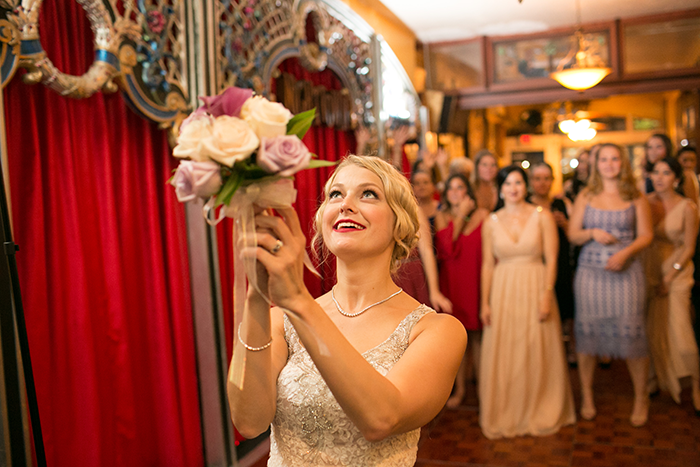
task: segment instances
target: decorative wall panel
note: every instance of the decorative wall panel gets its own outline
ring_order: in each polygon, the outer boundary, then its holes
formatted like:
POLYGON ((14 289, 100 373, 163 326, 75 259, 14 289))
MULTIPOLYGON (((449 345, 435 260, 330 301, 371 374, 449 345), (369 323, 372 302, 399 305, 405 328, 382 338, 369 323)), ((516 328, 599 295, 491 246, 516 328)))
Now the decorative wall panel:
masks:
POLYGON ((134 109, 145 117, 160 123, 166 127, 183 118, 189 112, 186 76, 183 71, 184 12, 182 0, 76 0, 83 8, 90 22, 94 36, 95 60, 86 73, 81 76, 69 75, 57 69, 42 47, 38 20, 43 0, 0 0, 0 85, 4 86, 21 67, 27 69, 22 79, 29 84, 41 83, 67 97, 86 98, 99 91, 114 92, 121 89, 134 109))
POLYGON ((216 64, 217 90, 221 91, 231 85, 250 88, 261 94, 269 94, 271 79, 276 68, 286 57, 298 57, 303 65, 311 71, 319 71, 329 68, 337 74, 350 94, 353 105, 353 118, 370 127, 378 117, 374 115, 373 86, 374 78, 377 74, 372 57, 372 45, 373 33, 364 30, 361 25, 324 1, 307 0, 222 0, 216 3, 215 17, 218 27, 216 42, 216 64))

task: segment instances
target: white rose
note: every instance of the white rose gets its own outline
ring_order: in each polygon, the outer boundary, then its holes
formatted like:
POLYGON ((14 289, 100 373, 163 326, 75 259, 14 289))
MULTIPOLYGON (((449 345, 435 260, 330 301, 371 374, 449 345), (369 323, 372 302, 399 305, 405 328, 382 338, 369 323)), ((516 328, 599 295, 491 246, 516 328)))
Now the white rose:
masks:
POLYGON ((214 121, 212 128, 212 133, 210 137, 202 141, 202 152, 214 160, 231 168, 235 162, 247 159, 258 147, 259 143, 259 139, 248 124, 243 120, 239 118, 228 116, 219 116, 214 121))
POLYGON ((241 118, 245 119, 253 129, 259 138, 265 137, 269 138, 286 135, 288 121, 293 117, 293 114, 280 103, 271 102, 265 98, 260 96, 256 96, 247 100, 243 106, 241 112, 241 118))
POLYGON ((173 150, 173 156, 180 158, 188 158, 194 161, 203 162, 210 160, 202 152, 202 143, 210 138, 212 134, 212 118, 206 115, 198 115, 197 117, 188 122, 186 126, 183 125, 181 132, 177 140, 177 145, 173 150))

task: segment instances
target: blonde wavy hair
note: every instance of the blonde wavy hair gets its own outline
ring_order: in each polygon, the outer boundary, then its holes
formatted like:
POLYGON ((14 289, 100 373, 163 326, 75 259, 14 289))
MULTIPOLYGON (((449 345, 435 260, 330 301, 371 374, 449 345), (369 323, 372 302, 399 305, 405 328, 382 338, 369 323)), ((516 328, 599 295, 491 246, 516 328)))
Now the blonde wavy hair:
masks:
MULTIPOLYGON (((637 182, 633 172, 629 158, 625 150, 617 144, 611 143, 605 143, 600 145, 597 152, 598 156, 604 148, 609 147, 616 149, 620 155, 621 163, 621 167, 618 179, 618 188, 621 198, 626 201, 630 201, 640 197, 641 193, 637 187, 637 182)), ((601 193, 603 189, 603 181, 597 166, 599 157, 597 157, 594 165, 590 168, 591 172, 587 186, 588 195, 591 196, 601 193)))
POLYGON ((314 218, 314 234, 312 242, 316 256, 321 250, 328 251, 323 242, 322 225, 323 214, 329 201, 329 192, 334 183, 337 176, 344 168, 352 165, 366 169, 378 176, 381 180, 386 200, 395 217, 393 236, 395 242, 392 254, 390 270, 393 274, 398 269, 400 261, 408 257, 418 241, 419 227, 418 205, 409 181, 391 165, 378 157, 372 156, 347 155, 337 167, 326 183, 324 189, 324 199, 317 211, 314 218))

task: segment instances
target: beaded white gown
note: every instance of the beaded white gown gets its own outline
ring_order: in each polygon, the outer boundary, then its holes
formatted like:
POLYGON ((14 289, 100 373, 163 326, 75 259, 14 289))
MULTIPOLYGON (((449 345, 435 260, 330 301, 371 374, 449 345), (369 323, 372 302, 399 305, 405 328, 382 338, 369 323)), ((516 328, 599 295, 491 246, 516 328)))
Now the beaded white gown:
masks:
MULTIPOLYGON (((277 411, 272 425, 269 467, 325 466, 382 467, 406 467, 415 465, 420 429, 393 436, 378 442, 367 441, 343 411, 331 392, 309 355, 302 345, 294 328, 285 315, 285 337, 288 347, 288 359, 277 380, 277 411)), ((400 359, 408 346, 410 333, 415 325, 425 314, 435 312, 425 305, 421 305, 403 319, 387 340, 362 355, 381 374, 386 375, 400 359)))

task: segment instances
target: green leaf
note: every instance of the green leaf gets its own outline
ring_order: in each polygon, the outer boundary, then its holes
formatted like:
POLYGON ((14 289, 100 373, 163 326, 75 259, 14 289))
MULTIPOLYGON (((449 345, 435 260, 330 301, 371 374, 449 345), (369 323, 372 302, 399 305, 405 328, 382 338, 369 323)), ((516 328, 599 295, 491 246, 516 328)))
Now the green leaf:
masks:
POLYGON ((216 197, 215 208, 222 204, 227 205, 231 200, 236 191, 239 187, 243 179, 242 173, 237 171, 233 171, 231 175, 226 181, 216 197))
POLYGON ((177 168, 173 168, 175 169, 172 169, 171 174, 172 174, 170 178, 166 181, 166 184, 171 184, 172 180, 173 180, 175 175, 177 171, 177 168))
POLYGON ((312 125, 315 118, 316 109, 314 108, 312 109, 298 114, 293 117, 287 124, 287 135, 295 135, 301 139, 302 139, 312 125))
POLYGON ((310 160, 309 165, 305 168, 307 169, 311 169, 323 167, 328 167, 337 165, 338 162, 315 159, 311 159, 313 160, 310 160))
POLYGON ((251 160, 246 160, 239 162, 235 163, 234 167, 234 171, 239 172, 243 180, 256 180, 271 175, 266 172, 256 164, 252 163, 251 160))

